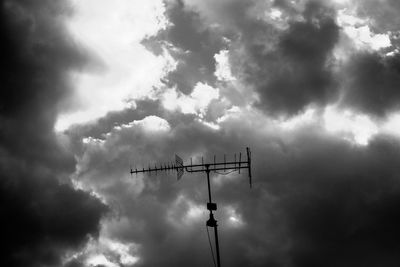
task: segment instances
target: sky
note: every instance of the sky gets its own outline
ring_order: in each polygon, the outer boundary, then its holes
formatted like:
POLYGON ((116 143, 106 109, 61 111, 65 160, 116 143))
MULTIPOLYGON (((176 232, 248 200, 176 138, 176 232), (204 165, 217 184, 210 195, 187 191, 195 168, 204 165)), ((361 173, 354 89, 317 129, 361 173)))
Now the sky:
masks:
POLYGON ((247 171, 211 174, 213 200, 219 206, 215 214, 218 225, 222 266, 274 266, 278 267, 343 266, 398 266, 400 229, 400 38, 400 2, 395 0, 147 0, 58 0, 2 0, 1 5, 0 28, 1 69, 0 112, 0 204, 2 215, 2 238, 4 246, 1 261, 3 266, 64 267, 96 267, 213 266, 206 228, 208 194, 205 174, 186 174, 177 182, 176 173, 130 175, 130 168, 140 168, 173 162, 177 153, 186 163, 195 162, 230 159, 250 146, 252 154, 253 187, 249 188, 247 171))

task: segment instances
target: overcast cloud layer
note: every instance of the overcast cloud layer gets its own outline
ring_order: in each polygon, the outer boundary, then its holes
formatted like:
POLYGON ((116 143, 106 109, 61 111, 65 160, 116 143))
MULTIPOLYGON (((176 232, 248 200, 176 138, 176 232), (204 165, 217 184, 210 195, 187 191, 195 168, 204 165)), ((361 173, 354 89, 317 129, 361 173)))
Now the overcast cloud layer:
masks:
POLYGON ((208 218, 205 174, 185 174, 179 182, 172 173, 131 176, 128 169, 172 162, 176 153, 187 162, 212 161, 214 154, 220 162, 225 153, 229 159, 249 146, 252 150, 253 189, 249 189, 247 173, 212 174, 213 200, 219 205, 215 215, 219 226, 222 266, 266 266, 289 267, 318 266, 399 266, 400 210, 400 103, 399 4, 395 1, 310 1, 173 0, 159 1, 117 1, 113 7, 102 1, 38 1, 32 3, 10 0, 1 2, 2 63, 0 109, 0 198, 6 247, 3 260, 5 266, 140 266, 213 266, 205 224, 208 218))

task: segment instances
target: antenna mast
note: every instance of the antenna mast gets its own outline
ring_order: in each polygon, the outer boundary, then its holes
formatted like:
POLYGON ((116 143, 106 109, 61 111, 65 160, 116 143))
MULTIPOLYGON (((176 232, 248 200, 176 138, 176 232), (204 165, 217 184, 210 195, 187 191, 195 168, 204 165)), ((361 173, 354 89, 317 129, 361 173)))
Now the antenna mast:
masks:
POLYGON ((166 172, 172 170, 177 172, 177 180, 180 180, 185 171, 189 173, 201 172, 205 172, 207 177, 208 195, 208 199, 207 208, 209 211, 209 218, 206 223, 206 226, 214 228, 216 252, 217 258, 217 266, 221 267, 219 244, 218 237, 217 220, 215 220, 213 212, 217 210, 217 204, 212 202, 210 178, 210 172, 225 171, 237 171, 240 173, 240 169, 247 169, 248 171, 250 189, 252 186, 251 163, 251 151, 247 146, 246 150, 247 158, 246 162, 241 160, 241 152, 239 155, 239 161, 236 160, 236 153, 233 161, 226 161, 226 157, 224 154, 224 162, 216 162, 216 158, 214 155, 214 161, 211 163, 204 163, 202 158, 202 164, 193 164, 191 160, 191 164, 184 165, 183 160, 177 155, 175 155, 175 164, 170 165, 169 163, 167 164, 151 167, 139 169, 135 168, 130 170, 131 175, 141 173, 148 173, 155 172, 157 175, 157 172, 164 171, 166 172))

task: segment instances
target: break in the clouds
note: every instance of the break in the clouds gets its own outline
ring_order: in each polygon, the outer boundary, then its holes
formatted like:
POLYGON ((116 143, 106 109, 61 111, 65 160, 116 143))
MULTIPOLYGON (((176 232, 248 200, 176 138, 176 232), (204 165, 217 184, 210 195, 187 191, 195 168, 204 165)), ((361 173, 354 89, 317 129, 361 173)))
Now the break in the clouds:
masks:
POLYGON ((134 106, 136 99, 147 97, 152 93, 154 86, 160 85, 160 80, 174 64, 168 56, 168 52, 161 51, 157 57, 141 45, 142 39, 148 36, 152 36, 165 26, 166 22, 163 13, 163 4, 159 1, 118 1, 114 2, 102 1, 69 1, 74 10, 73 15, 65 24, 72 40, 87 48, 93 58, 92 70, 69 70, 70 80, 74 81, 74 100, 71 108, 63 110, 58 119, 56 125, 57 130, 64 130, 75 123, 86 123, 100 118, 112 111, 121 111, 128 107, 134 106), (108 94, 111 89, 113 94, 108 94))
POLYGON ((399 32, 398 5, 396 1, 324 0, 242 0, 62 1, 27 1, 2 0, 1 33, 2 64, 0 110, 0 199, 6 247, 2 261, 8 266, 208 266, 213 264, 206 229, 207 184, 203 174, 193 175, 185 173, 181 180, 176 181, 176 173, 130 176, 129 168, 143 168, 173 161, 176 153, 188 162, 212 161, 215 154, 218 161, 243 151, 248 145, 252 150, 253 189, 249 189, 247 173, 212 174, 211 184, 220 234, 221 260, 223 266, 266 266, 289 267, 316 266, 398 266, 400 171, 398 161, 400 154, 399 32))

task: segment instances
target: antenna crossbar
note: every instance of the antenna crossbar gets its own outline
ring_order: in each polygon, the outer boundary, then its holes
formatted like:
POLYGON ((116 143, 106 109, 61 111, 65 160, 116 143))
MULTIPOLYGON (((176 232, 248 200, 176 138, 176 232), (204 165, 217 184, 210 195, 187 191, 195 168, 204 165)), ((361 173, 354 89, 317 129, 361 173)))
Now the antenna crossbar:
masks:
POLYGON ((200 172, 205 172, 204 166, 208 165, 210 171, 219 171, 223 170, 227 171, 230 170, 249 169, 250 166, 248 161, 242 161, 240 162, 229 162, 223 163, 197 164, 193 164, 178 166, 172 165, 174 166, 166 166, 162 165, 159 167, 155 167, 143 169, 131 169, 130 173, 133 174, 152 172, 164 171, 175 170, 180 170, 184 169, 185 171, 189 173, 200 172), (221 166, 224 165, 224 167, 219 167, 217 166, 221 166), (200 168, 201 169, 196 169, 196 168, 200 168), (239 166, 234 166, 237 165, 239 166))
POLYGON ((224 155, 224 162, 217 162, 214 155, 214 161, 210 163, 205 163, 202 157, 202 164, 192 164, 192 158, 190 164, 183 164, 183 160, 179 156, 175 155, 176 163, 171 165, 169 164, 160 164, 158 167, 156 163, 153 167, 139 169, 135 168, 130 170, 130 174, 147 173, 155 173, 165 171, 177 171, 177 175, 178 181, 182 176, 185 171, 191 173, 211 171, 215 172, 218 171, 237 171, 240 173, 241 169, 248 169, 250 187, 252 187, 251 166, 251 153, 249 148, 246 148, 247 154, 247 160, 241 160, 241 152, 239 155, 239 160, 236 160, 236 153, 234 161, 226 161, 226 156, 224 155))

